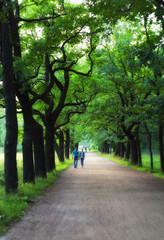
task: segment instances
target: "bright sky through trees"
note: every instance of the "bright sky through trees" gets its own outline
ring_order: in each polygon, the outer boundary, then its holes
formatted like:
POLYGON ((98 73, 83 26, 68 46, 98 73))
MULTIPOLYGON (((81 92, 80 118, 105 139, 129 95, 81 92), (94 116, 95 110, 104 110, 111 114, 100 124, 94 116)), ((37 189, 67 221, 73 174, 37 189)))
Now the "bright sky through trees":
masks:
MULTIPOLYGON (((83 2, 83 0, 67 0, 67 1, 72 3, 75 4, 79 4, 83 2)), ((20 3, 24 0, 18 0, 19 4, 20 3)))
POLYGON ((70 0, 71 3, 75 4, 79 4, 83 2, 83 0, 70 0))

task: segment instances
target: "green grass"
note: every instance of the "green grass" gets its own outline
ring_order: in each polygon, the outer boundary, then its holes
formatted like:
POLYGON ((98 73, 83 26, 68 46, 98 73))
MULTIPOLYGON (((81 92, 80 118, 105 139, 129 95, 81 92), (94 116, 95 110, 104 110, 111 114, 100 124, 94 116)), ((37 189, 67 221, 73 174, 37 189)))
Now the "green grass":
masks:
POLYGON ((123 158, 116 156, 113 155, 115 154, 106 154, 98 152, 95 152, 102 157, 106 158, 118 163, 127 167, 129 167, 135 169, 139 171, 152 173, 154 176, 159 177, 164 179, 164 175, 160 170, 160 160, 159 155, 154 155, 153 158, 154 165, 154 169, 151 169, 150 164, 150 156, 147 154, 142 154, 142 162, 143 166, 142 167, 135 165, 133 165, 128 161, 123 158))
POLYGON ((0 234, 2 234, 7 230, 9 223, 10 223, 17 220, 23 215, 25 210, 31 205, 29 204, 36 202, 36 196, 44 194, 44 190, 48 187, 54 184, 55 179, 57 178, 60 173, 61 172, 69 167, 73 162, 73 160, 67 160, 63 163, 60 163, 57 159, 56 164, 56 170, 51 173, 47 173, 47 178, 44 179, 40 178, 36 178, 36 180, 35 184, 28 183, 24 184, 23 183, 22 178, 23 180, 22 167, 22 154, 20 153, 17 154, 17 165, 18 169, 19 185, 19 189, 18 193, 14 194, 7 194, 5 193, 4 184, 4 168, 3 153, 0 153, 0 234))

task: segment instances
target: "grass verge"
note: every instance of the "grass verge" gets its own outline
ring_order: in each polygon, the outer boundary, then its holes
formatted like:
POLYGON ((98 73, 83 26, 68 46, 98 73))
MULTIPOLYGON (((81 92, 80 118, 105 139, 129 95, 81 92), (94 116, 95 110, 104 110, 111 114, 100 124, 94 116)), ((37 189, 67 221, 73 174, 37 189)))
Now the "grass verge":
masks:
POLYGON ((44 190, 48 187, 54 184, 55 179, 57 178, 60 173, 61 172, 69 167, 73 162, 73 160, 67 160, 63 163, 56 161, 56 170, 51 173, 47 173, 47 178, 43 179, 41 178, 36 178, 36 180, 35 184, 28 183, 24 184, 23 185, 22 178, 22 162, 20 159, 21 156, 18 155, 18 160, 17 165, 18 165, 19 187, 19 192, 16 194, 7 194, 5 193, 4 184, 4 178, 3 161, 0 161, 0 235, 6 232, 10 223, 17 220, 23 215, 25 210, 33 203, 37 201, 36 196, 44 194, 44 190))
POLYGON ((116 156, 113 155, 115 154, 108 154, 97 152, 96 153, 100 156, 106 158, 118 163, 127 167, 129 167, 139 171, 151 173, 155 176, 164 179, 164 175, 160 170, 160 166, 159 157, 157 156, 155 156, 154 161, 154 169, 152 169, 150 168, 150 164, 149 155, 147 154, 143 154, 142 157, 142 161, 143 167, 141 167, 137 165, 133 165, 128 161, 123 158, 116 156))

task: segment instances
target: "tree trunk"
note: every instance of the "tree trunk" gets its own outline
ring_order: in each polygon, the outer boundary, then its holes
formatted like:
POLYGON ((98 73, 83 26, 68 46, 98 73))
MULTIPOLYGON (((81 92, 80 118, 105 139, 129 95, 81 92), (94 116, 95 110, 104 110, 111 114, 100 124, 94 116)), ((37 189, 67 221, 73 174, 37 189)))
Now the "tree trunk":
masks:
POLYGON ((164 174, 164 160, 163 145, 163 126, 161 125, 159 125, 159 142, 160 154, 160 158, 161 170, 164 174))
POLYGON ((78 150, 79 143, 75 143, 75 146, 78 150))
POLYGON ((33 131, 33 122, 32 111, 32 107, 30 103, 29 97, 27 93, 20 94, 18 89, 17 94, 17 95, 21 104, 23 113, 24 125, 23 147, 23 179, 24 183, 29 182, 35 182, 34 166, 33 161, 33 154, 32 141, 33 141, 32 137, 33 131))
POLYGON ((104 143, 104 152, 109 154, 109 145, 106 140, 104 143))
POLYGON ((125 159, 128 160, 130 159, 130 141, 128 140, 126 147, 125 159))
POLYGON ((45 137, 46 141, 45 153, 46 161, 46 168, 47 172, 49 172, 53 171, 53 168, 54 170, 56 166, 55 165, 55 161, 54 146, 55 146, 54 139, 54 125, 52 120, 51 119, 47 119, 46 128, 46 133, 45 137))
POLYGON ((120 145, 120 157, 124 158, 125 147, 123 142, 121 142, 120 145))
MULTIPOLYGON (((22 83, 20 80, 20 72, 18 72, 16 76, 16 83, 15 88, 16 86, 17 95, 22 106, 23 115, 24 121, 24 133, 25 135, 23 139, 23 173, 25 174, 23 177, 23 181, 26 182, 34 182, 34 172, 33 163, 32 142, 32 109, 28 94, 27 92, 22 93, 19 91, 22 87, 22 83)), ((16 57, 20 57, 21 59, 21 50, 19 32, 18 33, 19 26, 18 28, 18 23, 15 19, 14 14, 11 10, 9 18, 10 23, 12 40, 14 47, 14 56, 16 57)))
POLYGON ((60 130, 59 139, 59 160, 60 162, 64 162, 64 135, 62 130, 60 130))
POLYGON ((60 159, 60 153, 59 146, 56 140, 56 138, 54 138, 54 143, 56 154, 57 152, 58 159, 60 159))
POLYGON ((23 143, 23 181, 24 183, 31 182, 35 183, 35 177, 33 161, 33 152, 32 145, 31 130, 29 126, 29 124, 28 123, 26 127, 26 125, 24 126, 23 143))
POLYGON ((70 140, 70 136, 69 129, 67 129, 66 132, 66 136, 65 149, 65 156, 68 160, 69 158, 69 150, 70 140))
POLYGON ((132 138, 130 141, 131 155, 131 163, 137 165, 138 163, 138 155, 137 146, 137 142, 135 138, 132 138))
POLYGON ((118 142, 117 142, 115 150, 115 156, 118 156, 119 154, 119 147, 120 143, 118 142))
POLYGON ((151 162, 151 169, 153 169, 153 158, 152 145, 152 137, 151 133, 148 128, 146 124, 145 123, 145 128, 147 132, 148 140, 148 144, 150 156, 151 162))
POLYGON ((9 24, 7 23, 2 23, 2 53, 3 75, 3 90, 5 99, 6 111, 6 129, 5 150, 5 187, 6 193, 15 192, 17 191, 18 185, 17 167, 16 162, 16 151, 17 143, 18 129, 16 111, 16 103, 14 91, 14 76, 13 72, 12 53, 12 49, 10 41, 9 32, 9 24))
POLYGON ((137 131, 136 138, 137 145, 138 159, 138 165, 142 167, 142 160, 141 153, 140 142, 138 134, 138 133, 137 131))
POLYGON ((45 156, 44 149, 43 129, 44 128, 34 120, 33 121, 33 136, 34 148, 35 166, 35 176, 40 177, 41 177, 45 178, 46 176, 45 156))

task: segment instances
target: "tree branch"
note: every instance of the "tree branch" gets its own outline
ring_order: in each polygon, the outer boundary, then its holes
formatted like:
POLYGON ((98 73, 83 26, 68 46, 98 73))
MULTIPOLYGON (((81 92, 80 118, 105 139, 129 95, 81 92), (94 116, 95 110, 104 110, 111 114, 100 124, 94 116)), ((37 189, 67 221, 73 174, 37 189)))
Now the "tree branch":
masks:
POLYGON ((67 15, 65 14, 58 14, 58 15, 50 17, 45 17, 37 19, 30 19, 18 18, 18 21, 21 21, 29 23, 35 22, 34 23, 38 22, 45 21, 53 19, 55 19, 64 15, 67 15))
POLYGON ((40 111, 33 109, 32 113, 33 111, 33 114, 40 116, 40 117, 42 120, 45 126, 46 122, 44 114, 43 115, 40 111))

